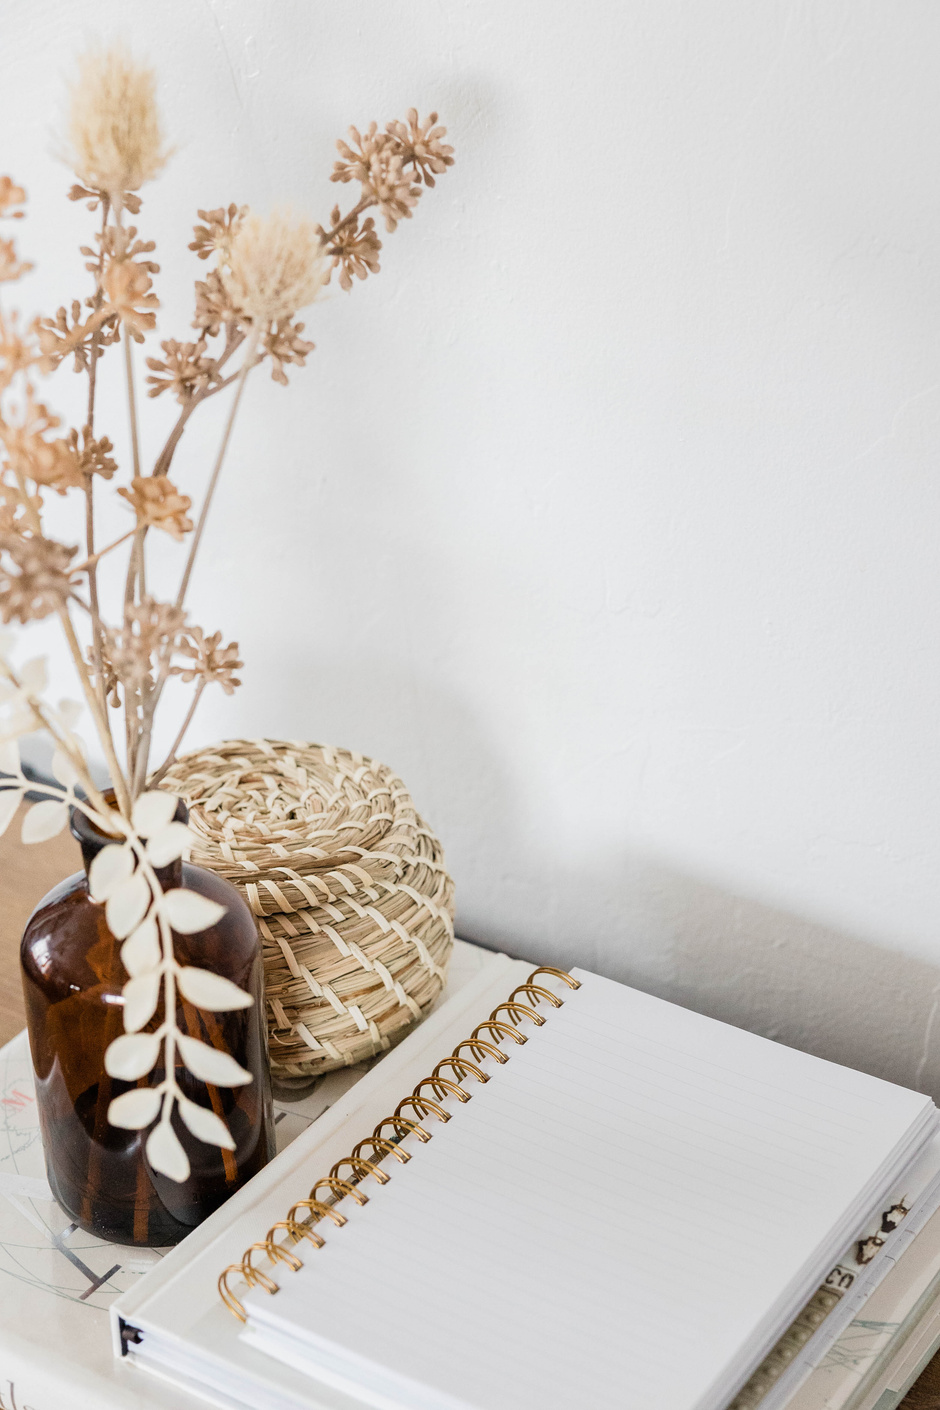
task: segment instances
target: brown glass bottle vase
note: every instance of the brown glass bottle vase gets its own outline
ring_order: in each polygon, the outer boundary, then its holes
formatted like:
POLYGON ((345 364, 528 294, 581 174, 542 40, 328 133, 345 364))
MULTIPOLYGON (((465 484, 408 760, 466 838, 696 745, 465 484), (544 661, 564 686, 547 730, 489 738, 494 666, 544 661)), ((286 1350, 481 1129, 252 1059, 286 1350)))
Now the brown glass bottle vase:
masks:
MULTIPOLYGON (((251 912, 232 885, 212 873, 178 860, 156 873, 165 892, 182 886, 226 907, 221 920, 199 934, 173 936, 176 962, 219 974, 253 996, 251 1007, 211 1013, 176 996, 178 1031, 229 1055, 252 1075, 252 1082, 230 1088, 210 1085, 196 1078, 175 1055, 175 1079, 184 1097, 222 1118, 235 1144, 231 1151, 196 1139, 175 1109, 171 1124, 188 1158, 191 1173, 180 1183, 154 1170, 146 1157, 147 1129, 125 1130, 108 1122, 111 1101, 131 1089, 158 1085, 165 1077, 162 1054, 155 1067, 135 1083, 107 1075, 104 1052, 124 1032, 122 991, 129 977, 121 961, 121 944, 108 930, 104 907, 90 898, 87 871, 97 853, 111 841, 74 809, 71 829, 81 845, 85 870, 60 883, 42 901, 28 921, 21 945, 22 972, 40 1123, 49 1182, 58 1203, 79 1226, 104 1239, 127 1244, 162 1246, 178 1242, 267 1163, 274 1152, 273 1112, 265 1033, 260 942, 251 912)), ((164 1019, 162 998, 144 1032, 155 1032, 164 1019)), ((187 810, 180 801, 175 819, 186 822, 187 810)))

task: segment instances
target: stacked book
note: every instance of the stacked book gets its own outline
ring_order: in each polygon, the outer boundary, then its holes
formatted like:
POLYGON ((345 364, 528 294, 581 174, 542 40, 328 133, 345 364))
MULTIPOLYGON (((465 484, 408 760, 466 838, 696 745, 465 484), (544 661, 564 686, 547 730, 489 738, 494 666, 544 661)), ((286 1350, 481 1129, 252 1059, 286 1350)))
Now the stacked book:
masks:
POLYGON ((536 970, 501 957, 357 1085, 348 1104, 317 1123, 112 1308, 115 1353, 128 1365, 170 1380, 226 1410, 329 1410, 565 1410, 588 1403, 596 1410, 783 1410, 888 1410, 929 1355, 940 1330, 940 1116, 929 1098, 785 1047, 580 970, 536 970))
POLYGON ((43 1179, 23 1039, 0 1055, 0 1406, 110 1410, 194 1410, 206 1403, 229 1410, 401 1410, 559 1410, 581 1405, 702 1410, 892 1410, 940 1344, 940 1138, 930 1099, 768 1042, 582 971, 565 976, 457 945, 454 982, 438 1011, 366 1073, 335 1073, 312 1096, 279 1111, 280 1154, 267 1170, 167 1255, 100 1244, 58 1217, 43 1179))

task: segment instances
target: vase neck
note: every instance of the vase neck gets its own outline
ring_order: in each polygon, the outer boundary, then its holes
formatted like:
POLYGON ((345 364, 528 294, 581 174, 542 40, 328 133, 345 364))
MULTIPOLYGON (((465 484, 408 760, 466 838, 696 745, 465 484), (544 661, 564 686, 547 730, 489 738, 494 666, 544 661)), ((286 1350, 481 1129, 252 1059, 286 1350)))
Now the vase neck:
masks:
MULTIPOLYGON (((108 834, 94 825, 83 812, 73 807, 70 816, 70 830, 80 845, 84 867, 87 873, 94 859, 104 847, 122 841, 118 834, 108 834)), ((157 878, 164 891, 178 887, 182 884, 182 859, 178 858, 163 868, 155 869, 157 878)), ((189 811, 182 799, 178 799, 173 821, 188 823, 189 811)), ((115 801, 114 791, 109 789, 101 795, 109 805, 113 806, 115 801)))

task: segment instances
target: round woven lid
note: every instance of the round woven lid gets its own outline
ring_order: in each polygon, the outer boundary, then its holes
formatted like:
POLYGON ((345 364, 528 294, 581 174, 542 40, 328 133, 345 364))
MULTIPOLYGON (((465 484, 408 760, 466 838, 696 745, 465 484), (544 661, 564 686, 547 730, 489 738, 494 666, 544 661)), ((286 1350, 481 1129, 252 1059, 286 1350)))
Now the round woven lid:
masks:
POLYGON ((233 881, 258 919, 264 954, 272 1068, 282 1077, 306 1077, 367 1058, 399 1039, 440 993, 453 940, 453 888, 436 835, 422 822, 402 781, 385 765, 346 750, 296 741, 236 740, 183 756, 166 775, 166 784, 187 800, 194 839, 192 860, 233 881))

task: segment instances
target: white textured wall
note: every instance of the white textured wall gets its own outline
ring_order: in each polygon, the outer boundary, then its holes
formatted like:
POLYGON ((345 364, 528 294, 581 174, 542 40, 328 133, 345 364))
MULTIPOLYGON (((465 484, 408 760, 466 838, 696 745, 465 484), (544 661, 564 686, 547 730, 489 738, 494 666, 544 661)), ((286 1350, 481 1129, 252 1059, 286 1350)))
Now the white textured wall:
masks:
MULTIPOLYGON (((333 142, 348 123, 439 107, 458 149, 458 164, 386 246, 383 274, 347 297, 335 288, 308 320, 319 349, 287 393, 265 380, 252 384, 192 598, 195 619, 239 637, 248 665, 240 694, 206 702, 191 741, 260 733, 338 741, 394 763, 445 840, 457 880, 461 931, 530 955, 585 964, 880 1072, 940 1087, 940 1022, 929 1032, 940 991, 940 756, 938 750, 940 551, 940 147, 936 69, 940 12, 925 0, 679 4, 661 0, 363 0, 353 8, 309 0, 5 1, 0 76, 4 165, 31 188, 33 219, 21 233, 40 265, 23 294, 45 309, 72 295, 85 212, 61 201, 69 176, 54 160, 50 112, 76 46, 89 36, 123 34, 155 61, 178 158, 148 197, 142 224, 160 243, 166 335, 184 336, 195 260, 184 248, 195 207, 289 199, 324 220, 337 190, 328 182, 333 142)), ((219 418, 217 407, 180 453, 174 478, 198 497, 219 418)), ((173 413, 165 399, 146 410, 151 450, 173 413)), ((124 441, 122 402, 108 394, 100 426, 124 441)))

